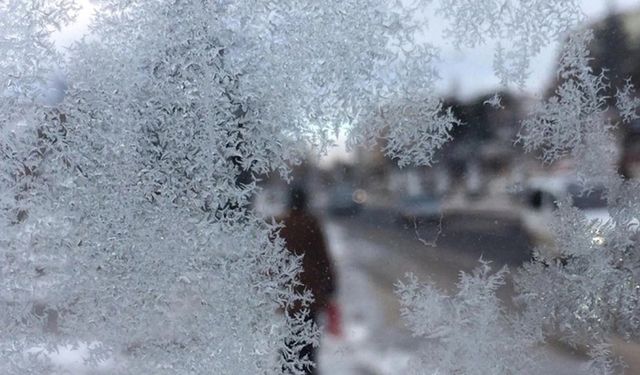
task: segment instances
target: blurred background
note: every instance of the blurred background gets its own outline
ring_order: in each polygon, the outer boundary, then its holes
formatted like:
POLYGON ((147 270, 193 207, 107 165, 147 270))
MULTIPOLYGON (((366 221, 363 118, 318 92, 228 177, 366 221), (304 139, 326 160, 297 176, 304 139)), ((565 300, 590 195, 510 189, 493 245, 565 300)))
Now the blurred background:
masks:
MULTIPOLYGON (((462 123, 453 130, 453 139, 437 155, 437 162, 431 167, 399 167, 383 154, 384 139, 373 149, 355 149, 347 152, 341 143, 320 161, 311 157, 293 169, 293 183, 307 188, 314 213, 319 216, 338 270, 338 304, 342 313, 342 334, 338 336, 325 334, 321 345, 319 366, 322 374, 400 374, 420 348, 419 340, 411 336, 401 320, 393 285, 408 272, 432 281, 443 290, 453 290, 460 271, 470 271, 477 266, 480 258, 490 261, 495 269, 505 265, 514 268, 532 259, 533 249, 551 241, 548 224, 556 201, 571 196, 577 206, 590 218, 608 219, 606 204, 597 186, 590 195, 580 196, 572 160, 566 159, 551 165, 543 165, 536 154, 526 154, 515 141, 522 120, 534 103, 553 94, 558 83, 554 78, 557 60, 545 61, 542 55, 531 79, 537 80, 525 91, 499 91, 500 104, 494 98, 498 86, 489 82, 474 82, 463 75, 477 74, 470 64, 461 63, 469 70, 452 79, 460 65, 454 64, 443 72, 442 96, 462 123)), ((635 8, 626 2, 593 2, 584 4, 591 18, 584 26, 594 29, 595 39, 591 47, 594 72, 608 69, 612 97, 628 78, 640 88, 640 7, 635 8)), ((627 178, 640 177, 640 121, 617 129, 616 143, 609 145, 617 153, 618 171, 627 178)), ((264 176, 261 193, 255 198, 255 209, 267 217, 283 215, 290 185, 277 176, 264 176)), ((553 343, 544 349, 551 360, 543 366, 548 374, 577 374, 588 360, 585 353, 553 343)), ((508 283, 499 291, 503 301, 511 308, 512 286, 508 283)), ((618 348, 630 362, 640 351, 632 345, 618 348)))
MULTIPOLYGON (((441 76, 437 90, 462 123, 453 130, 453 140, 440 150, 432 167, 397 167, 395 161, 385 157, 383 139, 372 149, 345 150, 344 139, 319 161, 310 149, 308 160, 293 168, 293 183, 307 188, 313 213, 320 218, 337 271, 338 285, 337 301, 341 315, 341 335, 323 334, 319 362, 320 374, 403 374, 410 360, 416 357, 422 343, 410 333, 401 320, 394 284, 409 271, 423 280, 431 280, 444 291, 453 291, 460 271, 470 271, 477 266, 479 258, 490 261, 495 269, 505 265, 514 268, 532 259, 533 249, 550 241, 549 220, 556 200, 577 194, 573 163, 570 158, 546 167, 541 164, 536 154, 527 154, 514 142, 522 120, 534 103, 552 94, 558 83, 555 75, 559 45, 551 45, 533 60, 531 75, 524 90, 502 91, 492 71, 493 48, 485 46, 461 52, 442 41, 437 17, 431 17, 430 34, 424 37, 440 49, 442 58, 437 67, 441 76), (496 90, 501 100, 495 100, 496 90)), ((613 93, 628 77, 636 87, 640 87, 640 6, 637 0, 580 0, 588 19, 584 27, 594 28, 596 38, 591 47, 595 72, 606 66, 613 93)), ((627 178, 640 177, 640 121, 617 129, 616 142, 610 146, 617 152, 618 171, 627 178)), ((266 218, 284 215, 291 183, 274 176, 262 176, 260 194, 255 197, 254 208, 266 218)), ((544 366, 546 374, 577 374, 588 360, 585 353, 552 343, 543 349, 551 359, 544 366)), ((93 6, 90 0, 80 0, 83 7, 77 22, 57 33, 56 42, 62 50, 87 32, 93 6)), ((605 204, 597 188, 588 196, 575 197, 574 203, 591 218, 607 219, 605 204)), ((616 348, 636 371, 640 351, 633 344, 616 348)), ((508 281, 499 293, 507 307, 511 308, 512 287, 508 281)))

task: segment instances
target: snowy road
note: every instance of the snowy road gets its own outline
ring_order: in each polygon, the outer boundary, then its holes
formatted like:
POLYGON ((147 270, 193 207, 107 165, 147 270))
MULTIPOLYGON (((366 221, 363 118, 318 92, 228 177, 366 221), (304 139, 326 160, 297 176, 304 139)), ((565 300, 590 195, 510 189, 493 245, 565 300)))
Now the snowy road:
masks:
MULTIPOLYGON (((474 269, 481 254, 484 259, 492 260, 497 267, 504 265, 516 266, 528 258, 529 245, 524 235, 518 231, 517 226, 505 221, 449 220, 443 223, 441 232, 436 224, 414 227, 410 225, 402 226, 384 218, 382 213, 364 214, 354 218, 334 219, 326 221, 325 230, 339 270, 339 302, 343 311, 343 337, 324 336, 319 361, 320 374, 353 375, 370 374, 404 374, 408 372, 408 364, 425 342, 413 337, 400 320, 398 303, 393 291, 393 284, 407 272, 412 272, 423 280, 429 279, 445 290, 453 290, 459 272, 474 269), (435 241, 438 246, 429 245, 435 241)), ((549 359, 544 365, 544 374, 566 375, 583 373, 587 359, 559 348, 543 348, 549 359)), ((503 300, 509 300, 513 290, 508 283, 499 293, 503 300)))

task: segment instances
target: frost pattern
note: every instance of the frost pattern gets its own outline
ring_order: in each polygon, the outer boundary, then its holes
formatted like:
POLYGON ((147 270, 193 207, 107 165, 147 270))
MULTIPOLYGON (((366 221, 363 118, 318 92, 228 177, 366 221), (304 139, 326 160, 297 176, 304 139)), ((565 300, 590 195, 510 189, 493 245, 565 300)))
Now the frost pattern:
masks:
POLYGON ((504 284, 504 279, 508 272, 506 267, 492 274, 488 263, 480 260, 481 264, 471 274, 461 273, 457 286, 458 290, 455 295, 450 296, 437 289, 430 283, 422 284, 410 273, 405 281, 399 281, 396 286, 396 292, 400 300, 402 316, 414 335, 426 338, 428 342, 417 361, 411 366, 414 374, 515 374, 534 369, 539 359, 534 346, 541 340, 539 332, 534 329, 529 331, 525 319, 509 316, 502 306, 496 294, 497 289, 504 284))
POLYGON ((483 104, 498 109, 502 109, 505 107, 504 106, 502 102, 502 97, 497 93, 496 93, 489 99, 484 101, 483 104))
MULTIPOLYGON (((417 26, 409 21, 412 8, 394 7, 379 0, 331 1, 172 1, 100 0, 92 36, 73 45, 65 59, 57 55, 48 37, 57 24, 69 21, 74 8, 69 1, 11 1, 0 4, 1 45, 0 66, 11 74, 2 77, 0 160, 0 253, 1 263, 0 318, 3 328, 0 338, 0 372, 10 374, 41 374, 52 370, 47 362, 25 357, 25 351, 35 346, 54 350, 58 345, 91 343, 89 363, 115 357, 123 365, 116 373, 270 374, 290 371, 296 375, 310 361, 298 358, 298 350, 307 343, 317 343, 317 329, 302 315, 280 313, 298 301, 309 303, 313 297, 294 293, 300 261, 284 249, 275 225, 262 222, 247 208, 260 174, 279 172, 286 176, 289 163, 297 163, 311 144, 321 150, 331 143, 334 130, 372 115, 379 104, 390 98, 429 98, 433 75, 429 61, 434 49, 413 41, 417 26), (67 76, 67 86, 56 101, 42 100, 43 84, 56 66, 67 76)), ((432 150, 446 140, 447 123, 440 122, 433 130, 440 138, 404 137, 402 120, 395 120, 393 153, 403 153, 401 142, 416 142, 404 157, 428 163, 432 150)), ((430 98, 428 113, 441 113, 441 104, 430 98)))
POLYGON ((529 73, 530 59, 538 54, 542 48, 555 41, 576 25, 583 18, 578 0, 464 0, 440 0, 438 8, 439 13, 449 20, 450 24, 446 31, 447 36, 458 46, 473 47, 486 44, 490 39, 499 42, 494 59, 494 69, 503 84, 514 83, 522 87, 529 73))
POLYGON ((398 103, 393 103, 380 107, 374 117, 368 119, 352 130, 349 145, 374 145, 381 142, 383 152, 388 156, 395 159, 400 167, 411 165, 431 165, 436 153, 445 143, 451 139, 450 132, 458 122, 449 108, 445 109, 440 101, 430 98, 420 100, 405 99, 398 103))
POLYGON ((523 144, 527 151, 540 150, 544 161, 549 163, 570 155, 578 164, 578 170, 582 177, 592 179, 591 183, 605 183, 616 176, 611 174, 615 156, 612 147, 614 139, 611 131, 615 125, 607 115, 608 107, 605 95, 606 83, 604 72, 596 75, 588 64, 591 60, 588 47, 593 38, 591 30, 572 34, 561 54, 558 76, 561 82, 553 97, 535 107, 531 114, 522 122, 522 128, 517 140, 523 144))
MULTIPOLYGON (((2 91, 0 105, 0 250, 1 264, 0 315, 0 372, 10 374, 41 374, 51 370, 48 362, 23 355, 30 347, 93 342, 89 363, 116 356, 126 365, 117 373, 297 373, 308 362, 297 358, 296 348, 308 342, 317 343, 317 332, 302 315, 278 314, 296 301, 309 302, 313 296, 293 293, 300 261, 286 252, 274 226, 256 218, 246 208, 259 174, 277 171, 287 174, 287 163, 300 161, 308 142, 323 150, 344 126, 350 127, 349 144, 373 144, 382 136, 386 153, 403 165, 410 163, 429 165, 457 121, 432 93, 437 74, 432 67, 438 51, 413 39, 422 26, 411 15, 428 0, 406 6, 373 0, 331 1, 181 1, 102 0, 94 28, 95 37, 74 45, 67 60, 57 54, 49 39, 51 31, 71 20, 75 9, 71 0, 8 0, 0 4, 2 91), (70 78, 63 97, 53 101, 43 88, 58 67, 70 78)), ((638 260, 629 220, 640 217, 638 182, 622 182, 611 168, 610 135, 615 124, 606 119, 605 79, 588 68, 590 32, 572 35, 561 59, 561 84, 554 98, 539 106, 523 127, 520 139, 529 150, 541 150, 549 163, 568 154, 580 161, 581 175, 592 182, 606 182, 612 224, 597 228, 569 208, 560 211, 556 245, 566 265, 550 257, 526 266, 517 281, 527 308, 525 317, 508 317, 495 294, 507 271, 491 274, 486 263, 471 275, 461 274, 458 293, 451 297, 411 277, 397 286, 409 327, 432 342, 413 371, 423 373, 520 373, 536 361, 524 356, 541 337, 539 324, 560 329, 570 343, 592 338, 600 343, 594 348, 595 366, 609 366, 607 336, 614 332, 636 338, 638 329, 638 260), (593 243, 595 229, 604 241, 593 243)), ((448 34, 458 46, 479 46, 491 39, 499 41, 494 70, 504 83, 524 84, 531 57, 581 19, 577 1, 441 1, 438 6, 442 15, 451 22, 448 34)), ((629 85, 620 91, 618 101, 624 121, 633 118, 636 104, 629 85)))
POLYGON ((589 350, 589 355, 592 359, 589 363, 587 370, 589 374, 608 375, 612 375, 616 374, 616 370, 622 368, 623 365, 619 359, 615 358, 610 344, 604 343, 593 345, 593 348, 589 350))
POLYGON ((639 118, 640 116, 637 111, 640 107, 640 99, 637 94, 634 86, 628 79, 624 86, 621 90, 619 89, 616 93, 616 105, 620 113, 621 118, 624 122, 628 123, 639 118))
POLYGON ((539 261, 526 265, 516 279, 520 292, 520 299, 525 302, 536 321, 542 322, 545 328, 570 344, 591 346, 600 343, 605 344, 613 332, 627 339, 637 339, 640 334, 640 320, 637 315, 640 305, 640 275, 637 242, 630 237, 627 228, 617 228, 613 225, 587 220, 582 212, 564 202, 556 213, 552 225, 554 229, 555 249, 539 249, 539 261))
MULTIPOLYGON (((406 44, 413 43, 411 37, 403 36, 390 42, 397 53, 376 64, 375 70, 378 82, 385 84, 376 86, 377 101, 367 103, 368 111, 360 111, 361 115, 352 125, 348 135, 347 146, 351 148, 358 146, 371 147, 379 143, 385 155, 396 160, 400 167, 408 165, 431 165, 437 152, 450 138, 450 132, 455 125, 459 123, 449 108, 445 108, 441 100, 433 95, 437 73, 433 67, 437 58, 437 50, 428 45, 417 45, 407 49, 406 44), (398 80, 393 91, 381 90, 387 84, 394 85, 390 79, 398 80)), ((414 22, 409 22, 404 27, 410 30, 421 28, 414 22)))
MULTIPOLYGON (((570 37, 562 54, 558 73, 561 83, 554 96, 534 110, 532 117, 525 120, 519 138, 527 150, 540 150, 544 160, 550 163, 568 155, 576 162, 578 174, 586 191, 595 186, 605 187, 610 219, 606 222, 588 221, 582 212, 572 207, 570 201, 562 202, 552 225, 554 241, 552 247, 538 249, 538 261, 526 265, 516 278, 519 295, 533 321, 541 322, 546 331, 573 345, 585 345, 592 349, 592 369, 598 373, 611 373, 617 361, 609 349, 609 341, 614 334, 627 340, 638 340, 640 325, 640 260, 638 256, 638 219, 640 215, 640 205, 637 198, 640 184, 637 180, 624 181, 615 169, 614 140, 613 132, 618 125, 612 118, 605 94, 606 84, 605 72, 594 74, 589 66, 590 58, 588 46, 593 37, 590 31, 583 31, 570 37)), ((618 109, 623 120, 631 120, 636 109, 633 88, 628 85, 617 94, 618 109)))

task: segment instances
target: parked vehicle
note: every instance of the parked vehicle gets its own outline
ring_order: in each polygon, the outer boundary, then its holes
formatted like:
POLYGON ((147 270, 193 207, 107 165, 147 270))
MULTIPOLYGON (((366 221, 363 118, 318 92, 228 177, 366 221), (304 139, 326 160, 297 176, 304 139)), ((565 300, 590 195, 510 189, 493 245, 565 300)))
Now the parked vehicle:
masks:
POLYGON ((440 199, 428 194, 421 194, 419 195, 408 196, 400 200, 398 207, 398 214, 402 221, 409 223, 434 222, 440 219, 442 211, 442 205, 440 199))
MULTIPOLYGON (((529 181, 522 195, 523 207, 521 218, 524 226, 536 246, 548 245, 552 243, 552 231, 550 225, 552 221, 554 209, 558 207, 559 202, 569 199, 575 207, 581 210, 589 220, 595 220, 598 225, 606 225, 611 219, 607 207, 604 187, 596 186, 585 192, 578 183, 576 179, 567 176, 536 177, 529 181)), ((594 233, 594 241, 599 241, 598 233, 594 233)))
POLYGON ((362 204, 366 202, 366 192, 360 188, 355 190, 347 186, 336 186, 330 193, 327 208, 329 214, 335 216, 343 216, 354 215, 360 212, 362 208, 362 204))

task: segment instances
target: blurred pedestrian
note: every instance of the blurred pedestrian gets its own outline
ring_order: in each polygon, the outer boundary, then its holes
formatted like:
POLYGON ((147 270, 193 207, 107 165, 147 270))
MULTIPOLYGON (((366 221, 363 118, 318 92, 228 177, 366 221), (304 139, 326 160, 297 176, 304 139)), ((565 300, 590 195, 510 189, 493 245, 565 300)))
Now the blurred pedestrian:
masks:
MULTIPOLYGON (((314 300, 309 307, 309 319, 317 325, 318 316, 329 308, 335 315, 335 306, 332 301, 336 289, 333 263, 329 254, 319 222, 308 210, 306 191, 300 187, 292 187, 289 195, 288 210, 280 221, 284 226, 279 234, 285 240, 287 249, 294 254, 302 257, 302 270, 299 276, 301 284, 298 293, 305 289, 311 291, 314 300)), ((314 362, 316 361, 316 348, 309 344, 302 349, 300 354, 301 358, 306 357, 314 362)), ((315 368, 307 368, 305 373, 310 374, 318 373, 315 368)), ((302 307, 295 306, 288 312, 295 313, 302 307)))

